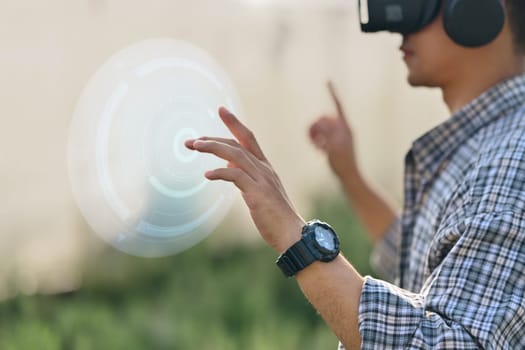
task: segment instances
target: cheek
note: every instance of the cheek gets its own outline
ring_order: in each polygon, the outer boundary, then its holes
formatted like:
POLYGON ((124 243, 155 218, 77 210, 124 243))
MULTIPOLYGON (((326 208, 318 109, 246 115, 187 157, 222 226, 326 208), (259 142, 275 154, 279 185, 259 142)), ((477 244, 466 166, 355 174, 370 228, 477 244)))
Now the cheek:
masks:
POLYGON ((425 31, 420 33, 415 43, 417 55, 421 65, 431 70, 435 70, 450 69, 457 58, 458 49, 461 49, 447 36, 440 22, 435 23, 425 31))
POLYGON ((435 42, 433 43, 428 43, 425 48, 425 49, 418 53, 421 63, 428 67, 432 69, 443 69, 449 66, 453 61, 453 55, 452 51, 447 48, 443 43, 435 42))

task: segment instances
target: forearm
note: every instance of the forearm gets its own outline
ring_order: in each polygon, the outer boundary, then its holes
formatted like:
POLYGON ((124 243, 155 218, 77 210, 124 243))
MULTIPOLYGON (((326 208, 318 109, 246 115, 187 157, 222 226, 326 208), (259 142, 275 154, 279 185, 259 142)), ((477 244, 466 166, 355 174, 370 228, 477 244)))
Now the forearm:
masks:
MULTIPOLYGON (((444 302, 442 287, 431 289, 428 295, 413 293, 383 281, 369 277, 363 278, 341 254, 335 260, 329 263, 316 262, 297 274, 296 278, 303 292, 310 302, 323 318, 347 350, 365 348, 420 349, 422 343, 433 349, 478 349, 481 343, 480 332, 475 337, 470 331, 472 327, 471 318, 476 314, 459 316, 455 314, 448 315, 443 309, 449 307, 449 297, 441 307, 434 306, 427 307, 427 303, 444 302)), ((513 342, 521 341, 522 337, 517 333, 510 336, 513 342)), ((507 320, 518 329, 519 318, 507 320)), ((464 305, 475 305, 476 298, 466 300, 464 305)), ((487 312, 486 308, 476 304, 478 312, 487 312)), ((439 279, 446 287, 450 288, 442 278, 439 279)), ((481 284, 477 293, 484 290, 481 284)))
POLYGON ((396 213, 392 206, 374 189, 373 189, 359 173, 357 170, 352 171, 346 171, 344 175, 338 176, 347 198, 351 206, 367 232, 375 244, 381 240, 388 228, 396 218, 396 213))
POLYGON ((316 262, 298 273, 296 276, 297 281, 306 297, 323 318, 342 343, 345 345, 346 349, 359 349, 361 344, 361 339, 358 327, 358 315, 359 305, 362 287, 364 280, 348 261, 340 254, 336 259, 329 263, 316 262))

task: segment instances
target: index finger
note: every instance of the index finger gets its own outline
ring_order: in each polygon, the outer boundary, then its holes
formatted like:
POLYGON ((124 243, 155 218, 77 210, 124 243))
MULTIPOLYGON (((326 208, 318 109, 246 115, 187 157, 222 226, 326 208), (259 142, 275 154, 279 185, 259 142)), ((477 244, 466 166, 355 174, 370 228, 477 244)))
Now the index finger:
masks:
POLYGON ((235 115, 222 106, 219 110, 219 114, 221 118, 225 124, 242 146, 260 160, 266 160, 266 159, 252 132, 243 124, 235 117, 235 115))
POLYGON ((339 99, 337 95, 333 84, 332 81, 328 81, 327 84, 328 89, 333 100, 336 106, 337 112, 340 118, 344 120, 346 123, 346 116, 342 106, 339 99))

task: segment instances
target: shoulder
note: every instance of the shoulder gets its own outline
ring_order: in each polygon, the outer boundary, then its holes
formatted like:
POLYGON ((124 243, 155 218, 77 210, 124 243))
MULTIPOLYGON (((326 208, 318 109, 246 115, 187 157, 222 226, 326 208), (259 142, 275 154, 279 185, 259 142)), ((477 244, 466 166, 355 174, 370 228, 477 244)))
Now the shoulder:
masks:
POLYGON ((525 171, 525 104, 523 107, 508 115, 504 116, 480 130, 475 137, 478 148, 468 172, 466 179, 469 189, 469 198, 474 211, 478 213, 482 212, 505 211, 509 210, 521 212, 525 210, 525 171))

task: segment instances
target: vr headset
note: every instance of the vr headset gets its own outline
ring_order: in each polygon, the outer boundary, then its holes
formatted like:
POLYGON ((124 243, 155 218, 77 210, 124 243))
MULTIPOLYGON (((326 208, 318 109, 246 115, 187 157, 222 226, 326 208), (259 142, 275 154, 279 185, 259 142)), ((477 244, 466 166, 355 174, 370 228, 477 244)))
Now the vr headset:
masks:
POLYGON ((505 19, 504 5, 501 0, 359 0, 359 10, 362 32, 368 32, 387 31, 404 34, 410 34, 418 31, 434 20, 443 6, 443 20, 445 30, 449 37, 458 44, 467 47, 477 47, 485 45, 494 40, 502 30, 505 19))

